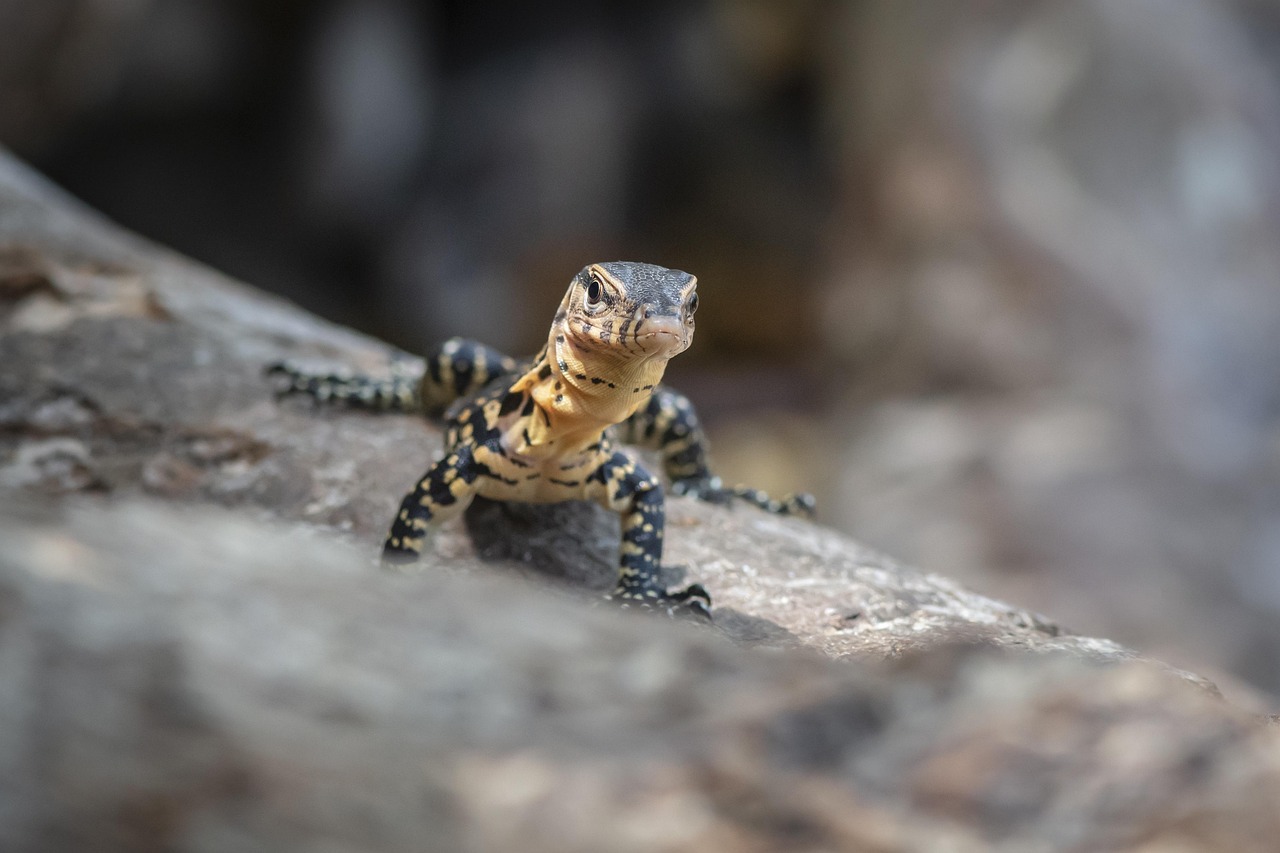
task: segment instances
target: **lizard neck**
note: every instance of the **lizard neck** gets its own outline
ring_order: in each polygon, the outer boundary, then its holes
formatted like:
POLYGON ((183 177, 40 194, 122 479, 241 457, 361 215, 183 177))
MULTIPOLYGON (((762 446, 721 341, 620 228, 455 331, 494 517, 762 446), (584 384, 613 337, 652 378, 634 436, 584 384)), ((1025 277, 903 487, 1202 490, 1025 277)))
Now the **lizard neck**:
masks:
POLYGON ((536 359, 531 369, 512 386, 512 390, 529 393, 534 405, 523 428, 529 437, 528 445, 533 448, 551 445, 562 454, 583 449, 600 440, 601 433, 610 426, 624 421, 649 400, 653 389, 661 380, 668 359, 664 357, 638 358, 631 354, 610 349, 586 350, 573 342, 554 326, 547 345, 536 359))

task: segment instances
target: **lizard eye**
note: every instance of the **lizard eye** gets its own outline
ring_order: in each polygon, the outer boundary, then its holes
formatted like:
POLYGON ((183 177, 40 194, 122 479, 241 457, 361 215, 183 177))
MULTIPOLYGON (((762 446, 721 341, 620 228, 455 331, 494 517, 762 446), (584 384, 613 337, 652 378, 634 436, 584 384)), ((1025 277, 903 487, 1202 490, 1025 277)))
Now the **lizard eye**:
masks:
POLYGON ((590 279, 586 292, 588 305, 593 307, 599 304, 602 294, 602 289, 599 280, 593 276, 590 279))
POLYGON ((691 317, 696 311, 699 304, 699 298, 697 293, 694 293, 690 298, 687 304, 687 312, 691 317))

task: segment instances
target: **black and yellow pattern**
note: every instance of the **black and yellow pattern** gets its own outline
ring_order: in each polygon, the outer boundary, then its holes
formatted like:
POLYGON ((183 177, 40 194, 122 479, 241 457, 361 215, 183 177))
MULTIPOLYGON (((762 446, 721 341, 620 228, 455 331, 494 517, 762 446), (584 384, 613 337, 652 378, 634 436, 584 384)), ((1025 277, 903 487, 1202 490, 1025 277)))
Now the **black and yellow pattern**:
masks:
POLYGON ((268 366, 268 375, 283 377, 287 384, 282 387, 282 394, 304 394, 322 402, 338 402, 351 407, 383 411, 416 412, 423 411, 419 379, 396 365, 390 377, 374 378, 348 372, 310 373, 287 362, 268 366))
POLYGON ((421 379, 398 374, 383 381, 342 374, 312 375, 286 364, 270 369, 288 380, 283 391, 367 408, 445 414, 445 454, 404 498, 384 546, 383 559, 394 564, 416 560, 431 526, 461 513, 477 494, 496 500, 542 503, 584 499, 597 502, 622 516, 622 536, 618 583, 610 598, 673 611, 680 604, 705 615, 711 598, 699 584, 671 592, 659 585, 665 512, 662 484, 630 456, 615 449, 614 441, 657 449, 674 491, 717 503, 738 498, 775 513, 812 512, 812 498, 804 494, 777 501, 752 488, 724 488, 707 467, 706 438, 686 397, 659 384, 668 360, 691 344, 697 305, 696 278, 686 273, 646 264, 615 262, 591 265, 575 276, 553 321, 546 347, 534 358, 521 363, 484 345, 453 338, 428 356, 421 379))
POLYGON ((780 500, 773 499, 761 490, 742 486, 724 487, 720 479, 712 475, 707 462, 707 441, 692 405, 684 394, 659 385, 654 391, 647 405, 614 429, 619 441, 659 451, 674 493, 694 497, 708 502, 724 504, 738 498, 773 513, 811 515, 815 508, 812 496, 807 494, 789 495, 780 500))

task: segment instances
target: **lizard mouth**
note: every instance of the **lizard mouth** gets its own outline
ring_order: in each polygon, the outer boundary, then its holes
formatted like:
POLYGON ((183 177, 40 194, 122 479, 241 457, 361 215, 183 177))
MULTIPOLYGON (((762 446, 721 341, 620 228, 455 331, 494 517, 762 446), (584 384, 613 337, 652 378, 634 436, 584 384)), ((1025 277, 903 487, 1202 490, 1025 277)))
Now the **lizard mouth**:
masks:
POLYGON ((650 317, 642 321, 642 329, 632 339, 648 354, 662 354, 675 355, 687 348, 691 341, 691 331, 679 317, 650 317))
POLYGON ((610 349, 616 349, 634 356, 641 355, 645 357, 662 356, 671 357, 687 349, 691 342, 691 330, 679 317, 658 316, 644 319, 637 324, 640 328, 622 338, 614 337, 611 344, 606 329, 586 321, 577 321, 574 328, 580 345, 597 352, 610 349))

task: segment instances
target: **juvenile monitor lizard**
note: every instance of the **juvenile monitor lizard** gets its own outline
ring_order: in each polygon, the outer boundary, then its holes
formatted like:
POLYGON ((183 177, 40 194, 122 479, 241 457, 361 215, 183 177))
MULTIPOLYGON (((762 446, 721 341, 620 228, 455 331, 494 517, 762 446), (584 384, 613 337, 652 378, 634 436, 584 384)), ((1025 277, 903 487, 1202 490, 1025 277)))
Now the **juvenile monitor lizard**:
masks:
POLYGON ((622 603, 672 612, 680 605, 707 615, 711 597, 700 584, 669 592, 659 582, 664 526, 664 497, 660 481, 615 444, 630 443, 658 450, 673 492, 720 504, 738 498, 775 514, 812 513, 814 500, 806 493, 775 501, 754 488, 725 488, 708 467, 705 435, 687 397, 660 384, 668 360, 691 345, 698 299, 694 275, 643 263, 614 262, 589 265, 574 277, 552 323, 546 345, 534 358, 520 362, 485 345, 454 337, 426 357, 426 373, 419 379, 397 374, 389 378, 308 373, 288 363, 272 366, 271 372, 288 378, 283 391, 364 408, 445 416, 444 453, 403 500, 382 549, 384 563, 407 563, 418 559, 430 527, 460 514, 477 494, 494 500, 544 503, 589 499, 621 515, 622 535, 618 583, 609 597, 622 603))

